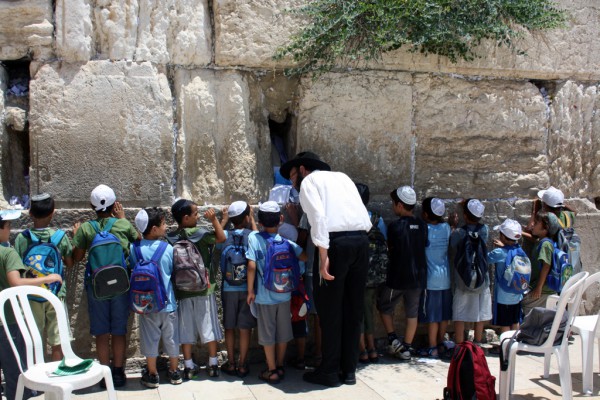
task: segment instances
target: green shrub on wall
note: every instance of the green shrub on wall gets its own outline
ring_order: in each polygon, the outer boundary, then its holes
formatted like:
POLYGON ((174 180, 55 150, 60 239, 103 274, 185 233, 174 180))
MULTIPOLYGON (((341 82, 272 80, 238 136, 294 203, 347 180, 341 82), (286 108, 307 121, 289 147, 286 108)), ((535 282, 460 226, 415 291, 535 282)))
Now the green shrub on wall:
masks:
POLYGON ((275 53, 275 60, 290 56, 299 66, 287 70, 287 74, 298 74, 311 73, 316 76, 337 66, 356 67, 369 60, 379 60, 382 53, 407 46, 411 51, 444 56, 455 62, 461 59, 470 61, 479 56, 473 49, 484 39, 495 41, 498 46, 505 45, 517 52, 524 53, 515 46, 514 40, 526 30, 530 31, 563 27, 566 17, 565 12, 557 8, 552 0, 315 0, 291 12, 300 14, 308 19, 308 24, 283 47, 275 53))

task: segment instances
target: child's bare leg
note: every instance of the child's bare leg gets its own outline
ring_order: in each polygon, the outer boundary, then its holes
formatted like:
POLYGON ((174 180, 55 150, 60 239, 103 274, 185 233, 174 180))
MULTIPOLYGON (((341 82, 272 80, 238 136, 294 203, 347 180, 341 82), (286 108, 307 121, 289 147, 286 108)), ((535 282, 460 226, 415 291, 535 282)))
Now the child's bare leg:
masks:
POLYGON ((361 353, 365 351, 366 351, 365 336, 366 335, 362 334, 360 335, 359 346, 359 350, 361 353))
MULTIPOLYGON (((296 339, 295 340, 297 351, 297 360, 303 360, 306 358, 305 357, 306 337, 301 337, 296 339)), ((280 364, 278 365, 282 365, 284 364, 280 364)))
POLYGON ((441 343, 445 340, 445 336, 447 329, 449 321, 443 321, 439 323, 439 328, 437 334, 437 341, 436 345, 441 343))
POLYGON ((476 322, 474 325, 474 332, 475 336, 474 339, 475 341, 480 343, 482 342, 484 325, 485 322, 481 321, 483 322, 476 322))
POLYGON ((157 357, 146 357, 147 363, 147 369, 149 374, 152 375, 158 374, 157 367, 157 357))
POLYGON ((393 316, 392 314, 388 314, 380 313, 382 323, 387 334, 389 334, 395 331, 393 323, 393 316))
POLYGON ((283 342, 281 343, 277 343, 276 346, 276 366, 280 367, 284 365, 285 361, 285 355, 287 346, 287 342, 283 342))
POLYGON ((126 346, 126 335, 112 335, 111 341, 113 354, 113 366, 116 368, 122 368, 124 364, 125 360, 126 346))
POLYGON ((407 318, 407 323, 405 331, 405 336, 404 341, 409 344, 412 344, 413 341, 415 336, 418 325, 418 319, 416 318, 407 318))
MULTIPOLYGON (((179 367, 179 358, 177 357, 169 357, 169 363, 170 365, 169 370, 172 371, 177 371, 179 367)), ((156 358, 155 361, 156 363, 156 358)))
POLYGON ((247 356, 248 354, 251 335, 251 329, 240 329, 239 338, 240 336, 240 343, 239 348, 240 346, 239 352, 240 350, 240 365, 244 365, 246 362, 247 356))
POLYGON ((276 369, 275 350, 275 345, 264 345, 263 347, 264 349, 267 366, 269 371, 272 371, 276 369))
POLYGON ((110 366, 110 349, 109 345, 110 341, 110 334, 104 334, 96 336, 96 351, 98 359, 100 364, 110 366))
POLYGON ((192 349, 193 345, 191 344, 183 344, 181 345, 184 358, 184 360, 191 360, 192 358, 192 349))
POLYGON ((440 324, 436 322, 430 322, 428 325, 428 335, 429 347, 436 347, 437 343, 437 338, 440 324))
POLYGON ((462 343, 464 340, 464 331, 465 325, 464 321, 454 321, 455 337, 455 341, 458 345, 458 343, 462 343))
POLYGON ((228 362, 232 365, 235 365, 235 330, 233 329, 225 329, 225 342, 227 353, 228 362))
POLYGON ((57 346, 52 346, 51 359, 53 361, 58 361, 62 360, 63 356, 61 345, 55 345, 57 346))

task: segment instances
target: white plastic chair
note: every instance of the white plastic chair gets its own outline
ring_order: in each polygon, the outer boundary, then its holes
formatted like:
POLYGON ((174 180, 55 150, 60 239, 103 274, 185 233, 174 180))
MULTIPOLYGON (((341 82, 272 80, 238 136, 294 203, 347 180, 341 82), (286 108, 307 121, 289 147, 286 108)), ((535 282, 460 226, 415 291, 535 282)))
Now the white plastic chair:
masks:
POLYGON ((66 314, 61 301, 53 294, 47 290, 36 286, 18 286, 0 291, 0 318, 21 371, 18 381, 15 399, 19 400, 23 398, 24 388, 46 392, 45 399, 70 399, 72 391, 92 386, 104 378, 105 379, 109 400, 116 400, 110 367, 94 362, 91 368, 84 373, 68 376, 58 376, 48 375, 56 370, 60 362, 44 362, 44 348, 41 336, 34 319, 28 299, 28 295, 36 295, 46 298, 55 309, 58 322, 62 350, 66 359, 75 363, 83 361, 73 353, 71 346, 66 314), (8 329, 5 312, 6 301, 11 304, 17 324, 25 342, 26 354, 26 365, 23 365, 15 344, 8 329))
MULTIPOLYGON (((600 311, 597 315, 576 316, 572 327, 572 331, 580 335, 582 348, 582 365, 583 387, 583 392, 590 395, 593 391, 593 364, 594 338, 598 337, 599 357, 600 359, 600 311)), ((593 284, 600 285, 600 272, 597 272, 586 279, 583 291, 585 293, 593 284)))
MULTIPOLYGON (((520 342, 513 342, 508 352, 508 369, 504 371, 500 370, 499 381, 499 399, 504 400, 509 398, 514 389, 517 351, 522 351, 544 355, 554 353, 557 358, 562 394, 563 399, 572 399, 572 388, 568 349, 568 334, 574 321, 577 309, 581 300, 585 279, 589 274, 585 271, 572 276, 560 295, 554 320, 547 340, 540 347, 520 342), (562 340, 558 345, 553 346, 560 323, 565 312, 567 313, 567 322, 562 340), (566 308, 570 304, 574 305, 566 308)), ((503 339, 510 338, 514 335, 515 331, 510 331, 502 334, 500 338, 502 344, 501 351, 506 355, 510 340, 503 341, 503 339)), ((547 378, 546 361, 543 375, 547 378)), ((548 370, 550 357, 545 357, 548 363, 548 370)))

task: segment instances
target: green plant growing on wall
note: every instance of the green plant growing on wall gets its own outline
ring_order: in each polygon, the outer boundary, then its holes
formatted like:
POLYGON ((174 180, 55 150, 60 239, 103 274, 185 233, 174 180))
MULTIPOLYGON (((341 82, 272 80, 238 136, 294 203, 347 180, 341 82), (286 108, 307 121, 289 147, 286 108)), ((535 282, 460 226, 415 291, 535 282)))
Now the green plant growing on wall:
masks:
POLYGON ((292 75, 310 73, 315 77, 336 67, 358 67, 368 61, 381 59, 382 53, 407 46, 410 51, 444 56, 454 63, 461 59, 470 61, 479 56, 474 49, 485 39, 493 40, 499 46, 505 45, 521 55, 525 53, 516 46, 514 39, 519 37, 523 32, 556 28, 564 26, 566 19, 566 12, 557 8, 552 0, 310 0, 307 4, 291 11, 307 18, 308 22, 285 46, 277 50, 274 59, 280 59, 290 56, 298 65, 285 71, 292 75))

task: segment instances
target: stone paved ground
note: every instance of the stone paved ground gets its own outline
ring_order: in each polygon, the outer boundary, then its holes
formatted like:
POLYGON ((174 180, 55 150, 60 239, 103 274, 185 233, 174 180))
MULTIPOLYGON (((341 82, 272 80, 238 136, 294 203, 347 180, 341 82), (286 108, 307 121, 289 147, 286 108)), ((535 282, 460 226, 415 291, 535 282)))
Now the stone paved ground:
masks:
MULTIPOLYGON (((145 399, 150 400, 220 400, 305 399, 316 400, 320 399, 335 400, 399 399, 441 399, 449 364, 442 361, 425 363, 416 361, 400 362, 384 356, 379 364, 370 364, 360 368, 357 374, 358 383, 354 386, 342 386, 338 388, 324 388, 306 383, 301 378, 303 372, 292 369, 286 370, 286 379, 278 386, 271 386, 261 382, 257 377, 258 372, 263 368, 262 364, 251 364, 251 374, 242 381, 223 374, 219 379, 209 380, 204 373, 199 379, 174 386, 164 382, 157 390, 146 389, 139 384, 140 374, 130 374, 126 389, 118 391, 118 399, 123 400, 145 399)), ((561 393, 556 362, 552 362, 549 380, 542 379, 543 358, 534 356, 518 356, 514 399, 561 399, 561 393)), ((576 337, 575 342, 570 345, 574 398, 582 398, 580 340, 576 337)), ((107 399, 106 395, 96 387, 79 393, 74 398, 88 400, 107 399)), ((595 356, 595 382, 594 395, 585 398, 599 398, 600 379, 598 361, 595 356)), ((498 376, 499 366, 498 357, 488 356, 488 363, 492 374, 498 376)), ((161 379, 166 382, 166 378, 161 375, 161 379)))

